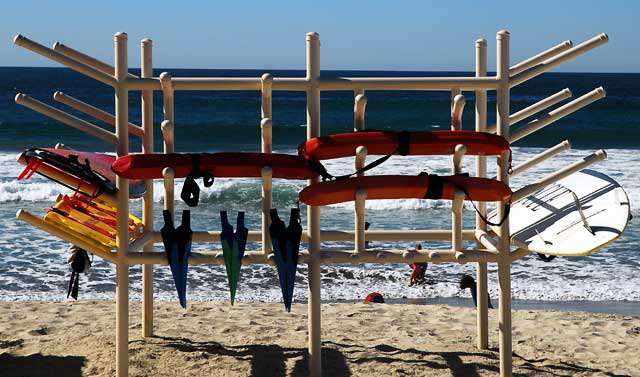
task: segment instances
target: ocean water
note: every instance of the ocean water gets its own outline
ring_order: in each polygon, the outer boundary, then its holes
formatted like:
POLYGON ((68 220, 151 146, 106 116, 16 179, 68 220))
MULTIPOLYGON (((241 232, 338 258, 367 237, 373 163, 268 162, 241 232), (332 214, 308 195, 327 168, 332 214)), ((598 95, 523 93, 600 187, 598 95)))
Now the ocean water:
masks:
MULTIPOLYGON (((86 116, 53 101, 52 94, 58 90, 106 110, 113 112, 113 91, 106 86, 63 68, 18 68, 0 67, 0 206, 0 300, 64 300, 69 276, 65 253, 66 243, 15 219, 16 210, 23 208, 42 215, 59 194, 68 192, 64 187, 38 176, 26 182, 15 180, 22 168, 14 159, 24 148, 49 147, 61 142, 78 150, 111 152, 110 146, 12 102, 16 93, 22 92, 88 120, 86 116)), ((576 97, 602 85, 607 91, 607 97, 515 144, 514 165, 563 140, 570 139, 574 148, 512 179, 512 188, 518 188, 603 147, 610 158, 592 167, 615 178, 629 194, 633 216, 638 217, 640 174, 640 102, 636 89, 640 83, 640 74, 583 74, 560 73, 543 75, 512 90, 512 113, 568 86, 576 97)), ((530 255, 512 265, 513 297, 520 300, 595 301, 607 302, 640 301, 638 249, 640 241, 638 220, 632 220, 623 236, 614 243, 587 257, 558 258, 547 264, 530 255)), ((177 92, 176 97, 176 138, 178 151, 260 151, 260 95, 255 92, 177 92)), ((475 265, 429 264, 427 285, 407 287, 409 268, 406 264, 322 266, 322 297, 326 300, 358 300, 371 291, 379 291, 388 298, 434 298, 471 297, 457 287, 461 274, 475 274, 475 265)), ((367 128, 403 130, 448 129, 449 119, 449 92, 369 92, 366 122, 367 128)), ((248 229, 260 229, 260 183, 251 179, 217 179, 213 187, 204 189, 201 205, 192 211, 193 230, 220 230, 219 210, 228 210, 232 220, 237 211, 245 211, 248 229)), ((429 229, 450 227, 450 203, 445 201, 404 200, 367 201, 367 217, 372 229, 429 229)), ((300 92, 274 92, 274 150, 292 154, 306 136, 305 96, 300 92)), ((237 299, 243 301, 281 301, 281 294, 274 266, 243 266, 237 299)), ((229 300, 224 266, 190 266, 188 296, 190 300, 229 300)), ((353 94, 349 92, 322 93, 322 133, 349 132, 353 121, 353 94)), ((451 157, 425 156, 393 157, 370 174, 417 174, 422 171, 448 175, 451 157)), ((90 273, 81 276, 81 299, 115 297, 115 268, 96 257, 90 273)), ((353 229, 353 204, 347 203, 321 209, 322 229, 353 229)), ((276 180, 274 184, 274 204, 283 214, 296 204, 303 182, 276 180)), ((472 75, 464 72, 328 72, 324 76, 425 76, 472 75)), ((155 290, 158 299, 176 300, 169 267, 157 266, 155 290)), ((234 70, 168 70, 175 76, 260 76, 264 71, 234 70)), ((336 159, 325 164, 332 173, 353 171, 353 159, 336 159)), ((306 301, 306 266, 299 267, 295 301, 306 301)), ((131 267, 132 299, 139 298, 141 290, 141 267, 131 267)), ((468 93, 462 128, 473 128, 473 93, 468 93)), ((414 248, 414 242, 370 242, 370 248, 414 248)), ((497 272, 494 264, 489 266, 490 293, 497 298, 497 272)), ((156 228, 160 228, 161 184, 156 181, 156 228)), ((139 123, 139 99, 131 95, 131 122, 139 123)), ((353 248, 353 243, 325 242, 323 249, 353 248)), ((219 243, 194 244, 194 250, 221 250, 219 243)), ((277 77, 304 76, 303 71, 270 71, 277 77)), ((161 98, 157 93, 155 115, 157 126, 162 118, 161 98)), ((475 212, 467 205, 465 226, 472 227, 475 212)), ((446 242, 422 242, 424 248, 448 247, 446 242)), ((495 120, 493 99, 490 95, 489 123, 495 120)), ((473 172, 473 158, 465 158, 465 170, 473 172)), ((131 137, 131 151, 141 148, 136 137, 131 137)), ((132 201, 132 212, 140 214, 140 201, 132 201)), ((161 149, 159 125, 156 134, 156 151, 161 149)), ((260 245, 249 242, 248 249, 258 249, 260 245)), ((185 205, 176 200, 178 211, 185 205)), ((491 157, 489 167, 496 165, 491 157)))

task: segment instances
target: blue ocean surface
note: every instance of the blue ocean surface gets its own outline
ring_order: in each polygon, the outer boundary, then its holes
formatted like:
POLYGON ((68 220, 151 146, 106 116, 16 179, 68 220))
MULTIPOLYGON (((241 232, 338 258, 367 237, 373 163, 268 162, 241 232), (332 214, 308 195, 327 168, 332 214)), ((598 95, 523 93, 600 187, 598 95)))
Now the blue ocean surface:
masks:
MULTIPOLYGON (((602 85, 608 97, 518 142, 516 146, 547 147, 569 137, 575 148, 638 148, 640 109, 640 74, 608 73, 547 73, 511 89, 511 114, 565 88, 570 88, 576 98, 602 85)), ((56 137, 77 148, 100 151, 112 151, 109 145, 16 104, 12 98, 20 92, 51 105, 56 105, 74 115, 98 123, 85 115, 53 100, 53 92, 60 91, 112 113, 114 109, 114 92, 112 88, 66 68, 38 68, 0 67, 0 117, 3 133, 0 143, 0 150, 18 150, 35 145, 51 144, 56 137)), ((181 151, 238 150, 257 150, 260 145, 259 133, 261 96, 258 91, 180 91, 175 94, 177 149, 181 151)), ((434 91, 371 91, 367 93, 366 126, 372 129, 395 129, 414 130, 449 128, 450 92, 434 91)), ((276 91, 273 95, 273 124, 274 144, 276 148, 295 148, 306 136, 306 100, 303 92, 276 91)), ((323 134, 345 132, 353 128, 353 93, 348 91, 322 92, 321 101, 323 134)), ((322 71, 323 77, 374 77, 473 76, 468 72, 322 71)), ((175 77, 260 77, 265 71, 251 70, 166 69, 175 77)), ((472 129, 474 123, 473 92, 465 92, 468 104, 463 117, 463 128, 472 129)), ((131 122, 140 123, 140 98, 132 92, 129 101, 131 122)), ((158 124, 162 116, 162 94, 157 90, 154 94, 155 118, 158 124)), ((304 77, 304 71, 272 70, 273 77, 304 77)), ((495 92, 489 92, 488 119, 495 119, 495 92)), ((131 150, 139 149, 139 141, 132 137, 131 150)), ((156 132, 156 145, 161 148, 160 133, 156 132)), ((155 76, 165 70, 157 69, 155 76)))
MULTIPOLYGON (((15 180, 23 167, 14 161, 19 152, 29 147, 51 147, 60 142, 76 150, 112 152, 114 147, 14 103, 15 94, 23 93, 106 128, 111 127, 52 100, 56 90, 113 113, 114 97, 113 89, 65 68, 0 67, 0 300, 64 300, 69 273, 65 255, 66 243, 15 219, 16 210, 23 209, 42 215, 60 193, 69 192, 64 187, 37 176, 26 182, 15 180)), ((610 159, 592 167, 615 178, 629 194, 633 216, 638 217, 640 174, 640 74, 578 73, 548 73, 511 89, 511 114, 563 89, 570 88, 575 98, 603 85, 608 96, 514 144, 515 165, 568 138, 574 148, 513 179, 512 188, 518 188, 604 147, 610 159)), ((640 301, 638 249, 640 241, 638 220, 632 220, 620 240, 587 257, 559 258, 548 264, 531 255, 513 264, 513 298, 525 300, 583 300, 609 302, 640 301)), ((260 151, 260 93, 245 91, 188 91, 175 93, 176 123, 176 147, 178 151, 260 151)), ((475 265, 444 264, 430 265, 427 274, 431 284, 408 288, 409 267, 403 264, 322 266, 323 300, 358 300, 371 291, 379 291, 389 298, 432 298, 471 297, 456 284, 462 274, 475 274, 475 265)), ((385 130, 429 130, 448 129, 450 121, 450 96, 449 92, 415 91, 367 91, 366 128, 385 130)), ((260 182, 252 179, 217 179, 213 187, 203 190, 202 204, 191 213, 193 230, 220 230, 219 211, 228 210, 232 219, 237 211, 247 211, 247 228, 257 230, 260 225, 260 182)), ((450 227, 450 203, 445 201, 385 200, 367 202, 367 219, 374 229, 440 229, 450 227)), ((273 138, 275 151, 294 154, 306 135, 306 98, 303 92, 273 92, 273 138)), ((241 301, 281 301, 281 295, 274 266, 243 266, 237 299, 241 301)), ((225 300, 229 297, 224 266, 192 266, 189 271, 189 300, 225 300)), ((353 127, 353 92, 322 92, 322 134, 349 132, 353 127)), ((371 174, 417 174, 422 171, 444 174, 450 170, 450 156, 393 157, 371 174)), ((97 257, 90 272, 82 277, 80 298, 114 298, 115 269, 97 257)), ((352 229, 354 219, 352 203, 322 208, 322 229, 352 229)), ((323 77, 438 76, 472 76, 467 72, 322 71, 323 77)), ((274 206, 284 213, 297 204, 297 194, 305 182, 279 181, 274 182, 274 206)), ((259 77, 263 70, 220 70, 166 69, 175 77, 259 77)), ((177 300, 168 267, 157 266, 155 288, 158 299, 177 300)), ((162 93, 155 92, 155 151, 162 151, 159 125, 162 119, 162 93)), ((467 104, 463 117, 463 129, 474 128, 474 94, 465 92, 467 104)), ((306 301, 306 267, 300 265, 295 300, 306 301)), ((331 172, 353 171, 353 159, 338 159, 326 163, 331 172)), ((132 298, 139 298, 141 288, 141 266, 131 267, 132 298)), ((130 96, 130 122, 140 123, 140 98, 133 91, 130 96)), ((162 184, 155 182, 156 229, 161 228, 162 184)), ((370 248, 414 248, 414 242, 371 242, 370 248)), ((304 77, 304 71, 270 70, 275 77, 304 77)), ((497 298, 497 277, 495 266, 490 265, 490 293, 497 298)), ((489 92, 489 123, 495 122, 495 95, 489 92)), ((323 249, 354 248, 352 243, 325 242, 323 249)), ((194 244, 194 250, 221 250, 219 243, 194 244)), ((465 226, 472 227, 474 212, 469 206, 465 211, 465 226)), ((130 137, 130 151, 140 151, 140 139, 134 136, 130 137)), ((424 248, 447 248, 445 242, 422 242, 424 248)), ((465 171, 474 172, 473 158, 465 158, 465 171)), ((140 201, 132 201, 132 212, 140 214, 140 201)), ((261 245, 250 242, 248 249, 259 249, 261 245)))

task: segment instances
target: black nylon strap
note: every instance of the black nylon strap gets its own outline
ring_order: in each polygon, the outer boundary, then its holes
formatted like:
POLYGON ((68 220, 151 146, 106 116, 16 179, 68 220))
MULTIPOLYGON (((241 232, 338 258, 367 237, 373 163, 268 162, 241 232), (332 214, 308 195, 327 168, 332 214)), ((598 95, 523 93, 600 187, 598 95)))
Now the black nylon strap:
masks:
MULTIPOLYGON (((319 160, 312 156, 302 149, 298 151, 307 161, 307 162, 312 169, 321 176, 323 181, 332 180, 338 180, 345 179, 372 169, 387 161, 392 156, 395 154, 399 154, 405 156, 410 154, 410 146, 411 132, 407 131, 401 131, 397 133, 397 140, 398 144, 395 150, 389 154, 375 160, 352 173, 338 176, 335 176, 329 173, 319 160)), ((368 130, 356 131, 359 132, 383 132, 385 131, 368 130)))
POLYGON ((504 213, 502 218, 499 222, 495 223, 488 220, 486 216, 482 215, 478 209, 475 203, 467 191, 461 186, 459 186, 454 183, 457 189, 462 190, 465 194, 466 198, 468 198, 476 212, 483 221, 486 224, 490 226, 501 226, 504 222, 509 217, 510 211, 510 202, 507 202, 504 207, 504 213))
POLYGON ((183 201, 190 207, 194 207, 198 205, 199 201, 200 188, 196 182, 194 177, 190 173, 186 178, 182 188, 180 196, 183 201))
MULTIPOLYGON (((78 155, 70 154, 67 158, 40 148, 33 148, 25 151, 24 155, 27 159, 34 158, 38 159, 57 168, 73 175, 82 180, 93 184, 98 190, 94 193, 88 193, 80 192, 93 198, 100 196, 103 192, 114 193, 116 189, 112 182, 105 177, 93 170, 87 158, 84 163, 80 163, 78 155)), ((73 190, 78 193, 78 187, 73 187, 43 174, 39 172, 37 173, 42 175, 73 190)))
POLYGON ((399 155, 405 156, 410 154, 410 146, 411 132, 407 131, 402 131, 398 133, 397 137, 398 141, 398 145, 396 150, 399 155))
MULTIPOLYGON (((441 199, 443 192, 443 180, 439 176, 426 174, 428 177, 428 184, 427 189, 423 198, 426 199, 441 199)), ((425 175, 422 172, 421 175, 425 175)))
POLYGON ((308 164, 311 168, 313 170, 321 176, 323 182, 324 181, 331 180, 336 178, 336 177, 329 173, 321 162, 314 157, 310 155, 305 153, 305 157, 308 164))
MULTIPOLYGON (((423 198, 426 199, 441 199, 442 197, 444 182, 446 179, 437 175, 431 175, 425 172, 421 172, 419 176, 427 175, 429 179, 428 182, 428 186, 425 194, 423 198)), ((510 202, 505 204, 505 210, 502 219, 497 223, 489 221, 485 216, 481 214, 472 198, 465 188, 452 181, 447 181, 454 185, 456 189, 462 191, 467 199, 470 201, 475 211, 487 225, 494 226, 501 226, 508 217, 510 212, 510 202)), ((459 175, 468 176, 468 173, 464 173, 459 175)))
POLYGON ((76 155, 69 155, 68 158, 72 163, 80 165, 78 164, 80 164, 79 159, 80 158, 76 155))
POLYGON ((513 152, 510 148, 509 150, 509 163, 507 171, 507 172, 510 176, 513 172, 513 167, 512 162, 513 152))
POLYGON ((191 207, 197 206, 199 202, 200 189, 196 181, 197 179, 202 178, 205 187, 210 187, 214 181, 214 175, 209 171, 200 170, 200 155, 196 154, 192 154, 192 170, 186 178, 181 193, 181 197, 186 204, 191 207))
POLYGON ((71 297, 76 300, 77 300, 79 289, 79 277, 81 272, 87 272, 91 265, 92 264, 88 257, 87 253, 84 249, 76 248, 75 249, 71 258, 70 266, 71 268, 71 275, 68 286, 67 294, 67 298, 71 297))
POLYGON ((79 274, 74 271, 73 270, 69 281, 67 294, 67 298, 72 297, 72 298, 77 300, 78 289, 79 281, 79 274))
POLYGON ((392 155, 396 153, 397 149, 393 153, 389 154, 378 159, 370 163, 350 174, 343 175, 341 176, 335 177, 336 180, 345 179, 357 174, 365 172, 374 168, 378 166, 388 160, 392 155))
POLYGON ((504 209, 504 213, 503 217, 498 223, 494 223, 490 221, 484 216, 480 213, 475 204, 472 200, 471 202, 475 210, 481 218, 485 223, 491 226, 501 226, 504 222, 509 217, 510 211, 510 203, 506 203, 504 209))

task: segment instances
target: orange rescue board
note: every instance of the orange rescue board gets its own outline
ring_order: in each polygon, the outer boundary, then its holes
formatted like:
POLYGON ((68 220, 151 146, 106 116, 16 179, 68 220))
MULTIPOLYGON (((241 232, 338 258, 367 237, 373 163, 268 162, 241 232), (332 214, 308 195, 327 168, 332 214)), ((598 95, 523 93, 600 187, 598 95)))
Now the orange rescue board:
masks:
MULTIPOLYGON (((302 180, 315 178, 318 174, 309 167, 305 159, 294 155, 262 153, 225 152, 223 153, 204 153, 196 154, 199 159, 199 170, 212 172, 215 177, 261 177, 261 171, 263 167, 268 166, 272 168, 273 178, 298 179, 302 180)), ((173 153, 171 154, 131 154, 117 159, 111 166, 113 171, 120 176, 129 179, 151 179, 162 178, 162 172, 164 168, 169 167, 174 168, 176 178, 186 177, 193 169, 193 153, 173 153)))
MULTIPOLYGON (((361 188, 367 190, 366 200, 385 199, 424 199, 429 189, 429 184, 433 177, 427 176, 381 175, 377 176, 365 176, 312 184, 301 191, 298 198, 305 204, 313 206, 322 206, 345 202, 354 201, 356 197, 356 191, 361 188)), ((508 199, 512 193, 511 189, 504 183, 496 180, 485 178, 461 176, 436 176, 442 181, 441 194, 436 197, 427 197, 431 199, 453 199, 456 189, 464 188, 469 196, 465 200, 482 201, 500 201, 508 199)))
MULTIPOLYGON (((435 131, 410 132, 408 155, 442 155, 453 154, 456 145, 463 144, 467 149, 466 155, 498 155, 510 149, 508 141, 501 136, 488 133, 472 131, 452 131, 443 130, 435 131)), ((386 155, 394 153, 398 147, 398 136, 400 132, 361 131, 349 133, 331 135, 309 139, 298 147, 299 154, 304 156, 305 152, 319 160, 323 160, 351 156, 355 155, 355 151, 358 146, 363 146, 367 147, 369 155, 386 155)))

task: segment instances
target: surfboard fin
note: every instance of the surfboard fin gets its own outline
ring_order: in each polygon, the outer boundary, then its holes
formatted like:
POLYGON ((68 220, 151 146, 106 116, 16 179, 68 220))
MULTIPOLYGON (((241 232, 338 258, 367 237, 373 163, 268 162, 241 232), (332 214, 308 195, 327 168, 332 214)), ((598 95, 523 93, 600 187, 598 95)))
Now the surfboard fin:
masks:
POLYGON ((584 226, 592 235, 595 235, 595 233, 592 229, 587 220, 586 216, 584 215, 582 207, 579 199, 575 192, 571 191, 572 195, 578 211, 579 213, 584 226))

